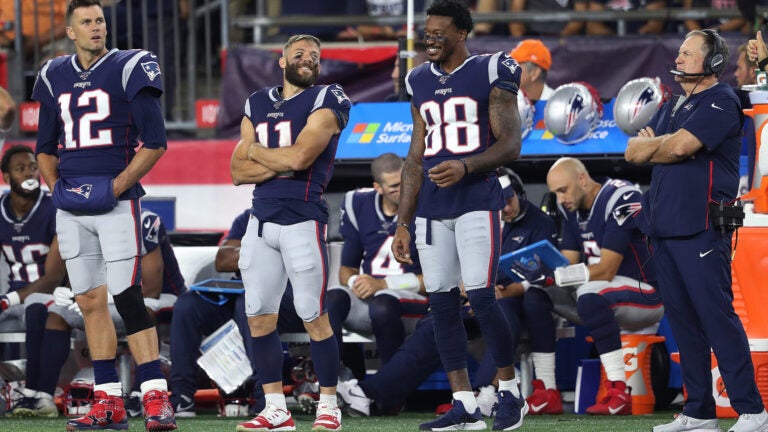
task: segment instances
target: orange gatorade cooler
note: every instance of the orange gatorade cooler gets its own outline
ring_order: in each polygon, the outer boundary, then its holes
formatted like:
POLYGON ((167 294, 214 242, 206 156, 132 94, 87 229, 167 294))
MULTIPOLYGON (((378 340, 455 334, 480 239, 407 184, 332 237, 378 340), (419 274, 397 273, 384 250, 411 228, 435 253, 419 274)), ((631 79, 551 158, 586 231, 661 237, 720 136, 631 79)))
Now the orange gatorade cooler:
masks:
MULTIPOLYGON (((752 360, 754 365, 756 382, 760 394, 764 402, 768 400, 768 339, 749 339, 752 360)), ((719 371, 717 360, 713 352, 711 359, 712 365, 711 371, 713 388, 713 394, 716 404, 716 414, 718 418, 735 418, 739 416, 732 407, 728 395, 726 391, 724 382, 719 371)), ((671 357, 673 361, 680 362, 679 353, 672 353, 671 357)))
MULTIPOLYGON (((622 334, 621 338, 624 357, 627 386, 631 387, 632 405, 632 415, 654 413, 655 397, 652 389, 650 364, 652 345, 665 341, 665 337, 647 334, 622 334)), ((604 369, 601 365, 601 381, 596 401, 602 399, 606 392, 604 384, 606 377, 604 369)))

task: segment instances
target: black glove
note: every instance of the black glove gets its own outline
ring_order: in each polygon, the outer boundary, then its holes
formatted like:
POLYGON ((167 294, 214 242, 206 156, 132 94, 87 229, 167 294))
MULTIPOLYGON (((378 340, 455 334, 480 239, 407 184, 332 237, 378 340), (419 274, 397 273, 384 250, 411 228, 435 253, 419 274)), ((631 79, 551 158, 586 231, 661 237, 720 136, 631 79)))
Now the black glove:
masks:
POLYGON ((512 264, 511 271, 520 278, 529 282, 530 284, 542 286, 548 286, 554 284, 554 278, 553 271, 541 262, 539 255, 534 255, 534 259, 525 263, 518 261, 516 261, 512 264))

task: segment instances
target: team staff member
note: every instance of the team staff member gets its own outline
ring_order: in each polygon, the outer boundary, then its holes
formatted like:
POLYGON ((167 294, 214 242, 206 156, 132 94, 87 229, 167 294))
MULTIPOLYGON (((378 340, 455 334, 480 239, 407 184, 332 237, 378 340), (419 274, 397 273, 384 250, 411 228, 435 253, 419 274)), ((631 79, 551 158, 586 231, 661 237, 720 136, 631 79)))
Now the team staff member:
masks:
POLYGON ((717 204, 732 205, 736 197, 739 178, 739 156, 741 144, 741 108, 737 97, 729 85, 718 81, 727 63, 729 51, 726 43, 714 30, 688 32, 679 50, 673 73, 685 94, 666 103, 637 136, 630 139, 625 154, 626 161, 637 164, 650 163, 653 167, 650 189, 643 196, 643 211, 638 215, 640 227, 650 237, 660 290, 674 336, 679 346, 684 384, 687 390, 687 401, 682 414, 671 423, 654 427, 655 432, 680 431, 696 428, 703 430, 719 430, 712 390, 710 348, 716 356, 732 406, 741 415, 730 431, 738 432, 767 430, 768 418, 756 385, 748 341, 743 327, 732 306, 731 272, 732 228, 716 226, 711 213, 720 211, 717 204))

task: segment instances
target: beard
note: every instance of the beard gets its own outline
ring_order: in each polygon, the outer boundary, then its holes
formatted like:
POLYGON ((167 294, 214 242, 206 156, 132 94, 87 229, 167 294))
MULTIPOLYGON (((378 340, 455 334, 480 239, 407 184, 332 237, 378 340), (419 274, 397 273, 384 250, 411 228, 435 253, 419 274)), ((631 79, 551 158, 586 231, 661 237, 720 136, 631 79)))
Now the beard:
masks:
POLYGON ((291 84, 301 88, 308 88, 315 84, 319 73, 318 70, 318 65, 316 64, 311 67, 312 74, 308 76, 304 76, 297 71, 302 65, 295 63, 293 64, 288 64, 285 69, 285 79, 291 84))

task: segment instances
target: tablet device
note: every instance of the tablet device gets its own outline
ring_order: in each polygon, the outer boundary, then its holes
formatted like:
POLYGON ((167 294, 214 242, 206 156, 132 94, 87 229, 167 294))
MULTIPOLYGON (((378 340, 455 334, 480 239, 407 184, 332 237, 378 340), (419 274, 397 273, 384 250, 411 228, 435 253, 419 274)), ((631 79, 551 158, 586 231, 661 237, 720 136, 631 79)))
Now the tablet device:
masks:
POLYGON ((561 267, 569 265, 569 261, 547 240, 543 240, 503 255, 500 259, 499 265, 501 270, 511 279, 516 282, 522 281, 515 273, 511 271, 513 263, 518 262, 530 267, 536 266, 536 256, 538 256, 541 262, 552 270, 561 267))

